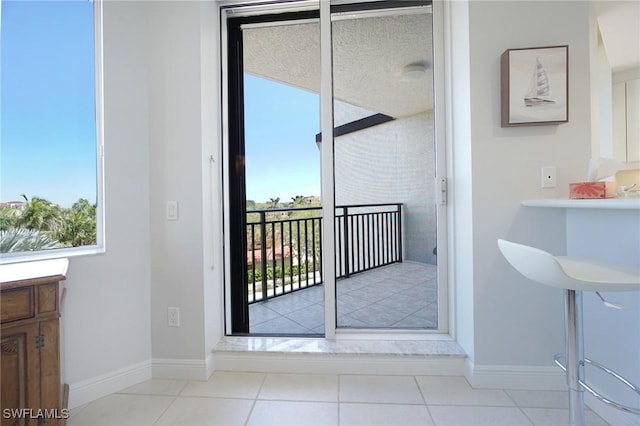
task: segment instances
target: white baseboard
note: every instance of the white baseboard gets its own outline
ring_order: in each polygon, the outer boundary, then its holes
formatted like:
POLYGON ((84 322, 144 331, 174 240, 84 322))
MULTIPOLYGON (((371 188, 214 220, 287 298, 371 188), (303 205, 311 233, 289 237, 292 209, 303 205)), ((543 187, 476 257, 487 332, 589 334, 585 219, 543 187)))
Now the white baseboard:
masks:
POLYGON ((83 381, 69 384, 69 409, 77 407, 102 397, 152 378, 152 362, 148 360, 83 381))
POLYGON ((503 365, 497 366, 492 365, 490 366, 475 365, 471 360, 467 359, 465 365, 465 370, 464 375, 472 386, 476 388, 501 389, 542 390, 566 390, 565 374, 562 370, 554 366, 545 367, 537 366, 508 366, 503 365))
POLYGON ((207 380, 213 372, 215 367, 213 353, 204 360, 180 359, 152 359, 104 374, 81 382, 69 384, 69 409, 72 409, 110 394, 153 378, 164 379, 189 380, 207 380))
POLYGON ((213 353, 209 353, 209 354, 206 359, 206 374, 207 380, 208 380, 216 369, 215 358, 213 353))
POLYGON ((193 359, 162 359, 154 358, 152 361, 152 377, 160 379, 193 380, 208 380, 214 369, 213 355, 211 353, 205 360, 193 359))
POLYGON ((290 373, 347 374, 414 375, 447 375, 462 376, 464 371, 464 357, 448 356, 390 356, 342 354, 331 354, 321 355, 286 353, 269 353, 215 352, 215 369, 227 371, 248 371, 278 373, 290 373))

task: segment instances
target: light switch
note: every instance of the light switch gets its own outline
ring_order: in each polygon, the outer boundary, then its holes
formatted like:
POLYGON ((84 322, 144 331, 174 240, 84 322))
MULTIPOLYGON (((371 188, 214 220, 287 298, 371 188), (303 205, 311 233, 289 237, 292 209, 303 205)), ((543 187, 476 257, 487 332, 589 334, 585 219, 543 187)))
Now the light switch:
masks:
POLYGON ((167 201, 166 208, 166 216, 167 220, 174 220, 172 221, 178 220, 178 202, 176 201, 167 201))

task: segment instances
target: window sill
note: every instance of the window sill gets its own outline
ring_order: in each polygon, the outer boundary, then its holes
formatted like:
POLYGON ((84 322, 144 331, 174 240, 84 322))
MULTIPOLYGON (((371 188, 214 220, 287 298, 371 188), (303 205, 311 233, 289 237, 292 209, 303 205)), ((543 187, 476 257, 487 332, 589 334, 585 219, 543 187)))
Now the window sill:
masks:
POLYGON ((25 263, 30 262, 48 260, 67 258, 92 255, 104 254, 106 250, 104 247, 96 246, 87 246, 89 247, 55 249, 30 253, 26 252, 16 253, 6 253, 0 254, 0 265, 25 263))

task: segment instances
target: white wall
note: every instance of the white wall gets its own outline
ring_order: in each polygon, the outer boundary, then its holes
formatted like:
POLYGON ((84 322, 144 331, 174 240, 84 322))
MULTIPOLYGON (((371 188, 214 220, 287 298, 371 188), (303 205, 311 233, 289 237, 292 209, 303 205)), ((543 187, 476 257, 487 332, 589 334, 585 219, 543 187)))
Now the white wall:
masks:
POLYGON ((195 2, 154 2, 149 5, 149 34, 148 43, 149 67, 150 167, 151 279, 151 324, 154 376, 170 377, 183 376, 193 366, 190 377, 205 379, 213 366, 202 364, 211 361, 211 350, 221 334, 221 268, 214 269, 221 246, 213 244, 214 215, 212 208, 219 210, 221 204, 212 202, 212 188, 219 183, 216 168, 211 166, 210 155, 215 155, 217 119, 216 85, 217 53, 215 48, 217 37, 215 7, 210 4, 195 2), (167 327, 167 310, 169 306, 181 308, 180 327, 167 327), (179 220, 169 222, 165 217, 165 204, 171 200, 179 202, 179 220))
POLYGON ((194 2, 155 2, 149 6, 149 32, 148 49, 150 72, 148 79, 149 88, 150 144, 150 175, 151 273, 152 291, 151 300, 153 358, 174 359, 196 359, 202 357, 203 314, 202 297, 202 268, 203 260, 202 243, 202 182, 199 167, 201 154, 200 143, 200 50, 199 5, 194 2), (168 327, 166 319, 169 305, 181 308, 180 327, 168 327), (165 216, 165 204, 169 200, 177 201, 179 206, 179 220, 170 222, 165 216))
POLYGON ((149 377, 151 373, 149 361, 151 357, 150 318, 149 183, 149 143, 147 109, 147 62, 145 54, 146 20, 139 2, 113 2, 104 5, 104 104, 105 144, 106 253, 101 255, 71 258, 62 313, 63 381, 70 384, 70 407, 75 406, 149 377))
POLYGON ((206 379, 213 369, 211 350, 222 334, 222 275, 220 242, 220 162, 212 162, 210 157, 219 154, 218 91, 218 22, 215 4, 208 2, 138 2, 106 1, 104 6, 106 254, 71 259, 63 315, 64 381, 70 384, 70 408, 155 376, 206 379), (169 305, 181 308, 181 327, 167 327, 166 313, 169 305), (165 204, 167 200, 179 201, 179 221, 165 220, 165 204))
POLYGON ((563 349, 562 293, 524 280, 504 261, 497 248, 496 239, 505 238, 537 246, 558 254, 565 253, 564 218, 560 212, 550 212, 521 207, 520 202, 525 199, 568 196, 568 182, 583 179, 590 154, 589 4, 585 2, 542 2, 536 1, 508 2, 472 1, 465 5, 453 4, 454 18, 463 21, 468 8, 469 31, 468 39, 453 33, 453 52, 469 57, 468 74, 464 58, 453 58, 463 68, 453 70, 454 101, 465 95, 465 86, 469 85, 470 107, 453 106, 454 182, 456 218, 455 223, 455 290, 458 298, 457 325, 461 343, 469 353, 474 372, 488 371, 500 366, 517 366, 524 371, 528 369, 551 372, 553 354, 563 349), (500 128, 500 56, 506 49, 569 44, 569 123, 560 125, 511 128, 500 128), (558 188, 540 190, 540 166, 556 166, 558 171, 558 188), (469 304, 472 296, 473 313, 469 316, 465 309, 469 304), (462 128, 469 121, 469 132, 462 128))

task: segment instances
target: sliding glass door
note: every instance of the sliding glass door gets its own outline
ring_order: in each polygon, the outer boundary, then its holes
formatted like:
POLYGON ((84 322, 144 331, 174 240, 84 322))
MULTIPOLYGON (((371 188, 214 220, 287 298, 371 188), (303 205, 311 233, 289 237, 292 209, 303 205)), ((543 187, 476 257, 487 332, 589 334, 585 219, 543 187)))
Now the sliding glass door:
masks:
POLYGON ((421 330, 438 328, 437 219, 434 184, 436 176, 433 81, 432 8, 424 2, 387 2, 365 9, 363 4, 334 6, 331 10, 334 146, 334 170, 337 328, 421 330))
POLYGON ((442 308, 446 304, 446 286, 439 279, 437 240, 440 207, 435 188, 437 163, 434 96, 433 13, 428 1, 346 3, 335 4, 315 2, 287 2, 263 6, 223 8, 224 72, 224 132, 227 326, 227 334, 314 336, 368 330, 415 332, 446 331, 442 308))

